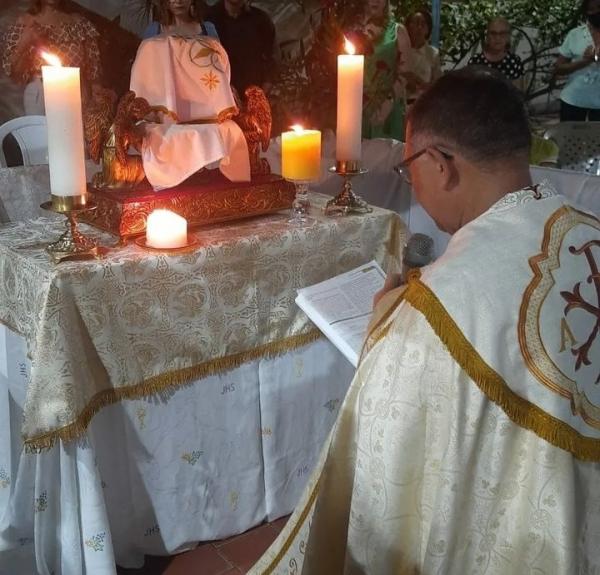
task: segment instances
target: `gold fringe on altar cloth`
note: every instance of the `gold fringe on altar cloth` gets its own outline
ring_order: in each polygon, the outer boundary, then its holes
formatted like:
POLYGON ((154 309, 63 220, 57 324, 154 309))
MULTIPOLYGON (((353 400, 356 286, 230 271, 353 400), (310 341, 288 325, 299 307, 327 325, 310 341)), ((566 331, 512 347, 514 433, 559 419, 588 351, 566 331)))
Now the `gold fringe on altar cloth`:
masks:
POLYGON ((52 448, 57 440, 68 442, 79 438, 85 433, 91 420, 102 408, 125 399, 137 399, 156 394, 185 385, 191 384, 196 380, 237 368, 244 364, 253 360, 276 357, 309 344, 321 338, 322 334, 318 329, 267 344, 242 352, 208 361, 198 365, 169 372, 147 379, 141 383, 117 389, 113 388, 102 391, 95 395, 73 423, 46 434, 23 439, 25 451, 29 453, 38 453, 52 448))

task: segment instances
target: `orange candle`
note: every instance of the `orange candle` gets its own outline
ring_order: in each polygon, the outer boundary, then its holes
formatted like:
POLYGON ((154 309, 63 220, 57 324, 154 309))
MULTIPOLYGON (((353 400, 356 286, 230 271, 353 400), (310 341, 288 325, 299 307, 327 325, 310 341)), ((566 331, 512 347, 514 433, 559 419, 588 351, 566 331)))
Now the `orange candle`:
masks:
POLYGON ((321 173, 321 132, 317 130, 305 130, 300 126, 292 126, 292 131, 282 133, 282 174, 285 179, 300 181, 308 181, 319 180, 321 173))

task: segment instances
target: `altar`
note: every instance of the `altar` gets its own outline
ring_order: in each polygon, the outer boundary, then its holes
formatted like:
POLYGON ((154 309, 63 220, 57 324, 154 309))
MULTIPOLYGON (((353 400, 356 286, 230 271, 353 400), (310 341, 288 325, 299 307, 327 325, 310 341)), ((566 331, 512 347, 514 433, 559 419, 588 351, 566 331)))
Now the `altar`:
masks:
MULTIPOLYGON (((134 244, 112 248, 102 260, 52 264, 43 248, 61 231, 62 220, 43 218, 11 223, 0 230, 0 573, 115 573, 115 562, 126 567, 141 566, 144 554, 171 554, 194 546, 197 541, 226 537, 292 512, 335 417, 353 373, 351 366, 320 334, 294 302, 296 290, 348 270, 374 258, 386 268, 397 266, 406 231, 399 216, 381 208, 361 217, 325 218, 320 211, 326 196, 313 195, 312 226, 289 226, 286 213, 197 229, 198 248, 177 255, 148 252, 134 244)), ((115 237, 84 225, 85 232, 106 245, 114 245, 115 237)))

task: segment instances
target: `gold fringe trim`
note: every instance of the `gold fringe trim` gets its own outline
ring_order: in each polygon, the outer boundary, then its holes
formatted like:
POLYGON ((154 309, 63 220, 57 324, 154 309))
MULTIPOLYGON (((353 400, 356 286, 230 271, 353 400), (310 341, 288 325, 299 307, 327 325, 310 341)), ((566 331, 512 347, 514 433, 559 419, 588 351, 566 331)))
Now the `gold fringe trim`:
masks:
POLYGON ((147 379, 140 383, 122 388, 102 390, 93 397, 73 423, 56 430, 37 436, 23 439, 24 446, 26 453, 38 453, 52 448, 57 440, 69 442, 81 437, 85 432, 91 420, 102 408, 125 399, 139 399, 149 395, 153 395, 191 383, 195 380, 234 369, 250 361, 259 359, 276 357, 320 339, 323 334, 318 330, 311 330, 310 332, 263 345, 247 351, 208 361, 198 365, 166 373, 147 379))
POLYGON ((294 526, 281 548, 267 568, 260 575, 270 575, 275 569, 289 549, 296 538, 316 500, 318 494, 321 476, 317 479, 306 504, 294 526))
POLYGON ((454 359, 490 400, 497 404, 514 423, 535 433, 540 437, 553 445, 571 453, 580 460, 600 462, 600 440, 585 437, 563 421, 550 415, 532 403, 512 391, 506 383, 483 359, 469 342, 433 292, 419 280, 410 281, 404 297, 416 310, 422 313, 454 359))

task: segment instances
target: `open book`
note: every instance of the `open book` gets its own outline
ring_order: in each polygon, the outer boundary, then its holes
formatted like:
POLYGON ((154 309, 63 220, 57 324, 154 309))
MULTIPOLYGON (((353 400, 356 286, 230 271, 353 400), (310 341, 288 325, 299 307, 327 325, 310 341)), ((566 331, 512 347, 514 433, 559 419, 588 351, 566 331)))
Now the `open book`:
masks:
POLYGON ((355 367, 357 366, 367 327, 371 317, 374 294, 384 286, 385 274, 377 262, 372 261, 353 270, 317 284, 298 290, 297 304, 315 324, 355 367))

